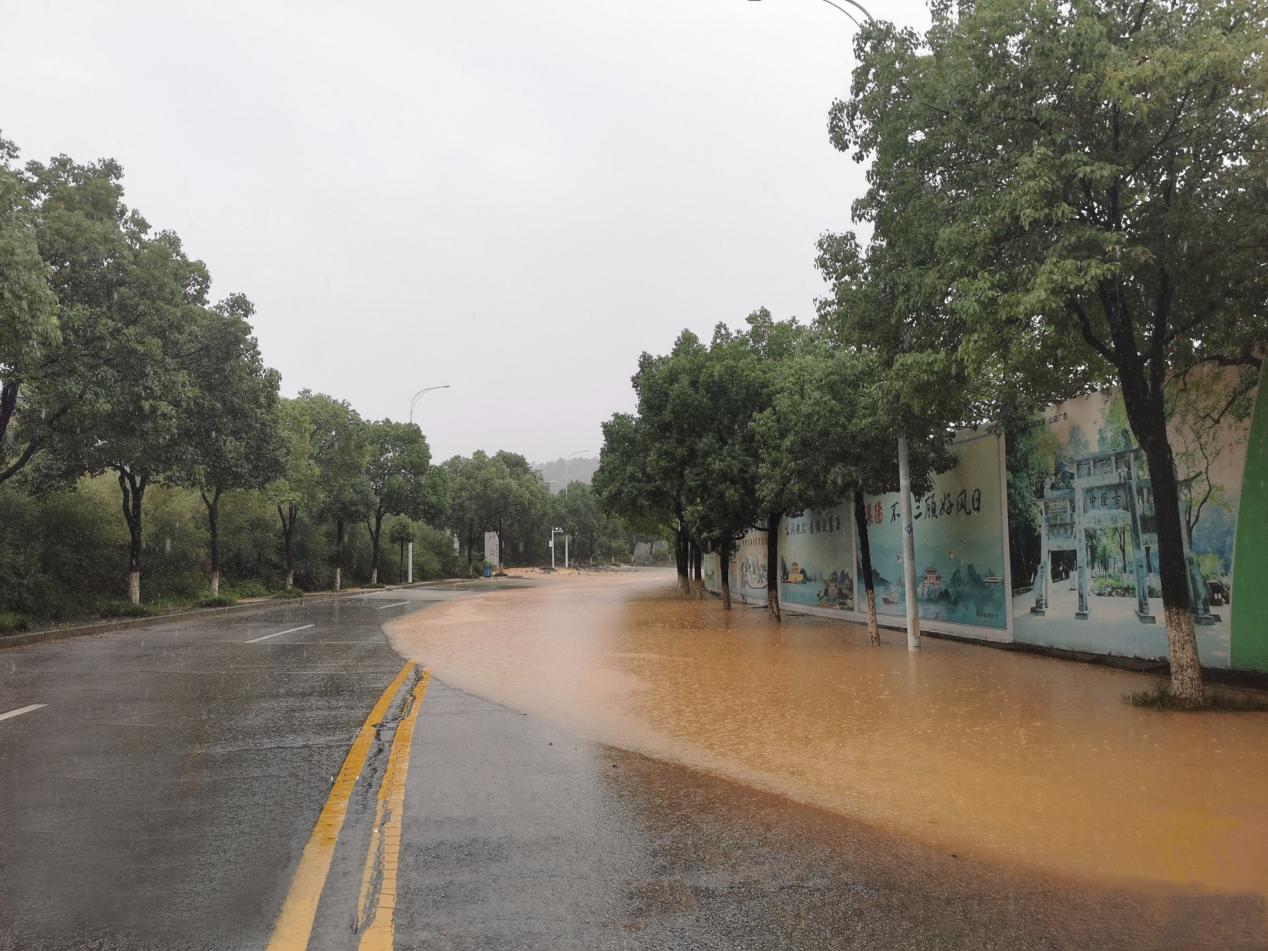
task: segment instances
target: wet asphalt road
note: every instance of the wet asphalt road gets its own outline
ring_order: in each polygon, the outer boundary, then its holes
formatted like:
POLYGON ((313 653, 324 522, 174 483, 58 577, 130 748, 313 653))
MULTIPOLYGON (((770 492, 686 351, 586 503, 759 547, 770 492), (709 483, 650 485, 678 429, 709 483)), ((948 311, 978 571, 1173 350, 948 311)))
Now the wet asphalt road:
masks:
POLYGON ((0 722, 0 947, 6 951, 82 948, 103 949, 260 948, 268 937, 298 855, 352 739, 377 698, 403 665, 379 630, 383 618, 427 606, 428 601, 456 595, 433 589, 412 589, 163 624, 157 627, 0 650, 0 713, 40 702, 45 708, 0 722), (253 643, 246 641, 305 625, 312 627, 253 643))
MULTIPOLYGON (((851 948, 1265 948, 1261 900, 1089 888, 950 855, 714 777, 577 739, 542 722, 432 680, 419 710, 406 784, 394 933, 398 949, 851 948)), ((380 621, 460 593, 417 588, 0 651, 0 713, 39 702, 45 708, 0 722, 0 950, 248 948, 266 944, 307 841, 354 735, 403 662, 381 637, 380 621), (310 624, 315 626, 252 643, 248 640, 310 624)), ((389 732, 383 733, 351 801, 317 911, 311 949, 355 948, 355 907, 389 732)))

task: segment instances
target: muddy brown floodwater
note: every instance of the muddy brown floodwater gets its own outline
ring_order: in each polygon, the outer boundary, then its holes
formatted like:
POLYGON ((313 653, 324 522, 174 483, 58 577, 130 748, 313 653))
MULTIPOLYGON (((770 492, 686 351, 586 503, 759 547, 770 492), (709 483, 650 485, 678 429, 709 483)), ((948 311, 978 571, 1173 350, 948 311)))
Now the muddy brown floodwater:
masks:
POLYGON ((554 722, 587 738, 715 773, 947 848, 1100 882, 1159 882, 1224 893, 1268 895, 1268 714, 1176 714, 1137 709, 1124 703, 1121 695, 1149 683, 1143 675, 928 638, 919 654, 908 654, 902 632, 885 632, 883 647, 870 649, 863 627, 805 617, 772 626, 762 610, 740 607, 724 613, 716 599, 684 600, 674 590, 672 571, 546 577, 539 586, 438 605, 388 626, 392 645, 452 685, 554 722))

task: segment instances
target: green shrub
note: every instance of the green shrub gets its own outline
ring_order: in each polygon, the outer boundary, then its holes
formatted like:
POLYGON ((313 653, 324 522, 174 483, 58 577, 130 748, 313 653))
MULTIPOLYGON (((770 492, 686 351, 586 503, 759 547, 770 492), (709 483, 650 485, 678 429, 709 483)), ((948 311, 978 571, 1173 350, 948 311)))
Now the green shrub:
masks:
POLYGON ((239 599, 266 597, 273 596, 276 592, 263 582, 252 579, 246 579, 222 585, 221 591, 239 599))
POLYGON ((30 630, 30 620, 24 615, 14 612, 0 612, 0 635, 19 633, 30 630))
POLYGON ((238 601, 235 597, 225 594, 221 594, 216 596, 210 596, 202 599, 196 602, 195 606, 201 608, 205 608, 226 607, 235 605, 238 601))
POLYGON ((128 602, 121 602, 114 601, 101 603, 96 612, 102 619, 141 618, 154 616, 164 612, 157 605, 149 604, 132 604, 128 602))
POLYGON ((303 597, 305 592, 297 587, 282 590, 273 595, 278 599, 298 599, 303 597))

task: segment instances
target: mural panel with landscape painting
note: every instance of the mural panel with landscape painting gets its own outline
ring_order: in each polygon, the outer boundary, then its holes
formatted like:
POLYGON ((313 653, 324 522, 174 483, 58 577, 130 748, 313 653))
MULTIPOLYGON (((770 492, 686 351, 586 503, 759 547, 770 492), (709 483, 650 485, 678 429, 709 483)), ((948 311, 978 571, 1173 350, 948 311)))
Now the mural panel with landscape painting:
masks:
POLYGON ((854 565, 851 508, 848 503, 821 511, 809 511, 783 520, 780 550, 779 582, 781 602, 791 606, 841 613, 855 611, 854 565))
MULTIPOLYGON (((1030 425, 1007 435, 1010 558, 1012 567, 1014 639, 1039 645, 1139 657, 1165 657, 1166 639, 1159 582, 1153 494, 1146 464, 1128 425, 1120 393, 1109 391, 1054 405, 1030 425)), ((1230 611, 1234 539, 1250 415, 1254 398, 1254 383, 1234 371, 1199 374, 1172 382, 1169 427, 1180 486, 1188 573, 1202 664, 1225 668, 1230 662, 1230 611)))
MULTIPOLYGON (((995 435, 969 435, 951 447, 957 463, 949 471, 935 476, 932 491, 914 501, 913 518, 919 615, 933 629, 997 640, 1008 639, 1007 587, 1003 526, 1000 440, 995 435)), ((865 497, 873 574, 878 614, 905 618, 905 596, 902 571, 901 528, 898 492, 865 497)))

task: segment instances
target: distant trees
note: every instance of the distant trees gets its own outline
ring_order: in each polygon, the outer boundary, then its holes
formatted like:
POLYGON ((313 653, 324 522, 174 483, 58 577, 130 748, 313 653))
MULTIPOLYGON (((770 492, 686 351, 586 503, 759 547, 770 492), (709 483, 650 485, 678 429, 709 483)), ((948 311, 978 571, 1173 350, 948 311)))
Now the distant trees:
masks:
MULTIPOLYGON (((422 519, 428 506, 427 479, 430 466, 430 451, 421 430, 414 423, 396 423, 388 419, 368 424, 369 461, 367 475, 372 504, 366 520, 371 540, 371 584, 378 584, 381 533, 384 517, 389 514, 402 515, 412 519, 422 519)), ((446 500, 436 499, 432 510, 437 514, 443 512, 446 500)))
POLYGON ((209 535, 210 588, 212 597, 219 596, 221 561, 219 538, 220 501, 227 490, 261 490, 282 470, 277 413, 279 374, 264 366, 248 320, 255 310, 246 296, 236 293, 212 308, 203 311, 191 329, 189 344, 192 390, 183 414, 179 444, 184 453, 171 481, 197 490, 207 512, 209 535))
POLYGON ((442 521, 447 505, 443 473, 432 479, 427 442, 416 426, 385 421, 368 425, 346 402, 305 391, 292 400, 279 399, 279 374, 265 366, 250 327, 255 308, 242 293, 209 304, 211 277, 205 265, 187 254, 176 234, 152 229, 142 216, 124 203, 121 166, 109 159, 83 165, 65 156, 17 167, 17 147, 0 139, 0 487, 44 494, 70 489, 107 472, 115 482, 127 535, 128 597, 139 604, 147 535, 147 501, 157 485, 195 494, 205 514, 207 572, 213 597, 220 593, 222 504, 227 497, 267 500, 278 518, 282 570, 287 588, 295 583, 295 546, 301 519, 333 524, 335 586, 342 584, 347 525, 364 523, 371 536, 370 576, 378 580, 381 525, 391 512, 442 521))

